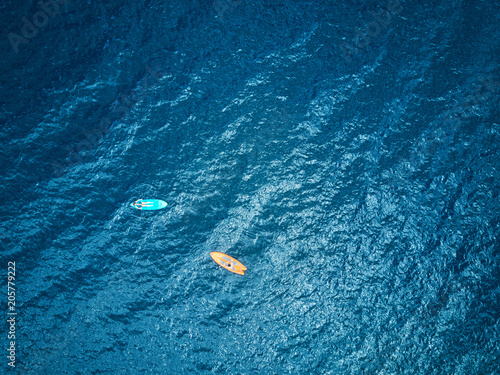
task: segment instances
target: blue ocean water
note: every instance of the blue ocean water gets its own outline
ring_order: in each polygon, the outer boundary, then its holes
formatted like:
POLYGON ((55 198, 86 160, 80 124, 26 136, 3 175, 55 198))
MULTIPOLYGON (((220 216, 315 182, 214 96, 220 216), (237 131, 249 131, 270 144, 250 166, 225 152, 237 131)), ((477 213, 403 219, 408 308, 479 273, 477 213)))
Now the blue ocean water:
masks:
POLYGON ((150 0, 97 2, 6 0, 0 6, 2 27, 0 84, 1 152, 1 255, 2 373, 46 374, 498 374, 500 359, 500 203, 499 46, 500 1, 325 1, 222 0, 169 2, 150 0), (245 276, 234 275, 211 261, 210 251, 222 251, 241 261, 248 269, 245 276), (169 203, 163 211, 140 212, 129 205, 138 198, 161 198, 169 203), (8 303, 8 262, 15 262, 15 306, 8 303), (8 338, 10 313, 15 312, 15 339, 8 338), (15 341, 15 362, 7 358, 10 342, 15 341))

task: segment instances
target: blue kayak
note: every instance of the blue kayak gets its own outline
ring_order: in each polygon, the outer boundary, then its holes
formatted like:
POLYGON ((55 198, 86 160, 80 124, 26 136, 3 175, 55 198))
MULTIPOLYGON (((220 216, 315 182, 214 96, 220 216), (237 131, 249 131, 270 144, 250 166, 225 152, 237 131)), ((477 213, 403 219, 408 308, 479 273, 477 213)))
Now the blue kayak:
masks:
POLYGON ((166 201, 155 199, 140 199, 131 204, 131 205, 138 209, 143 210, 157 210, 165 208, 167 205, 166 201))

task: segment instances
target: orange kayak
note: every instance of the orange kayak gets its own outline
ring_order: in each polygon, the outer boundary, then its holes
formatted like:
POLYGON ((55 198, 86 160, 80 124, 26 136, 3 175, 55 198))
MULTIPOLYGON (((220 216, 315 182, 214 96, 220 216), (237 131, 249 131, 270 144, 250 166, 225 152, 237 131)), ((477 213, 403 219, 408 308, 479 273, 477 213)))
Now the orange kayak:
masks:
POLYGON ((213 260, 221 266, 230 271, 240 275, 244 275, 244 271, 248 269, 240 262, 234 258, 226 254, 219 252, 211 252, 210 254, 213 260))

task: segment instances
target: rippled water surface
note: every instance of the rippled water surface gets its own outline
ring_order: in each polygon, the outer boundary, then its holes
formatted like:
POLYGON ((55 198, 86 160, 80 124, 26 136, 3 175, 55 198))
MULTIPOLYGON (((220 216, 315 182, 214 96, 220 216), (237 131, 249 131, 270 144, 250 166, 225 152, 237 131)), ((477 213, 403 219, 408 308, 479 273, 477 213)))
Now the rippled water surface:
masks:
POLYGON ((0 86, 2 219, 2 348, 8 348, 7 263, 16 262, 16 369, 2 356, 2 369, 27 374, 497 374, 500 357, 500 210, 499 40, 500 2, 433 1, 425 5, 415 1, 253 1, 228 0, 171 2, 137 1, 45 3, 9 0, 0 7, 2 26, 0 86), (211 260, 210 251, 222 251, 241 261, 248 269, 244 277, 230 273, 211 260), (138 198, 164 199, 169 207, 160 211, 140 212, 129 205, 138 198))

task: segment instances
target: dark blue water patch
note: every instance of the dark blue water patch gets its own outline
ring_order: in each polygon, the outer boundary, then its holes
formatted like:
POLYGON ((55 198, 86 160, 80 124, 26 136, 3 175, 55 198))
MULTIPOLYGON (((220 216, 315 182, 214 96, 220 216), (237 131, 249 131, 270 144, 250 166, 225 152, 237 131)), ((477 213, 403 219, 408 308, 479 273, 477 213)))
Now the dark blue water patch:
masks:
POLYGON ((20 101, 9 100, 3 108, 8 120, 4 128, 3 201, 15 203, 1 214, 6 249, 1 259, 19 262, 20 280, 19 369, 28 373, 127 373, 131 372, 212 373, 486 373, 495 373, 498 310, 498 139, 495 66, 491 51, 497 33, 485 23, 476 28, 472 15, 492 20, 494 6, 482 2, 469 9, 459 4, 428 6, 400 2, 402 9, 350 62, 341 54, 344 37, 348 42, 373 19, 371 12, 387 9, 388 3, 330 4, 319 2, 280 4, 217 1, 212 3, 78 4, 25 47, 2 79, 19 94, 20 101), (244 278, 227 272, 208 257, 212 250, 229 252, 249 268, 244 278), (129 203, 140 197, 163 198, 170 205, 163 211, 145 213, 132 208, 129 203), (50 161, 66 162, 64 173, 54 175, 50 161), (115 124, 107 132, 99 130, 103 118, 115 124), (68 157, 66 146, 81 153, 68 157), (62 47, 54 52, 52 40, 62 47))

